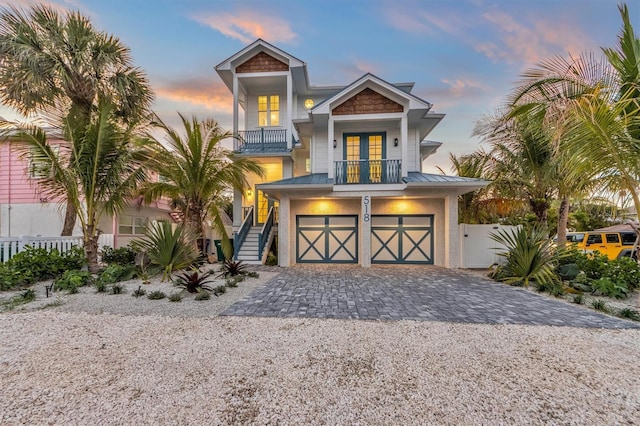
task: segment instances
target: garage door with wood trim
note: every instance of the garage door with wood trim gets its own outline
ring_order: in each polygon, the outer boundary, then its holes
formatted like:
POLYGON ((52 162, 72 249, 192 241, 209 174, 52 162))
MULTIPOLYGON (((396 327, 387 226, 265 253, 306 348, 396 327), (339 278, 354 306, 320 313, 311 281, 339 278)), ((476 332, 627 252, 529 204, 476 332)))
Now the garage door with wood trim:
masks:
POLYGON ((433 215, 373 215, 371 227, 372 233, 371 239, 372 243, 372 263, 434 264, 433 254, 434 250, 433 231, 433 215))
POLYGON ((358 217, 353 215, 314 216, 298 215, 296 219, 296 263, 358 263, 358 217))

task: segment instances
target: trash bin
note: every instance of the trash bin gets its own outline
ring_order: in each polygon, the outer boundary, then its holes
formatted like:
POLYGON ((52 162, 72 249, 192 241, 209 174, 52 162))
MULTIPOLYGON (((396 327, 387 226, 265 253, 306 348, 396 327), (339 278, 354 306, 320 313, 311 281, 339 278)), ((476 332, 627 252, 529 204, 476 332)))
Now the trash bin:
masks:
POLYGON ((214 245, 215 243, 217 257, 218 261, 222 261, 226 260, 224 254, 222 247, 222 241, 220 240, 214 240, 214 245))

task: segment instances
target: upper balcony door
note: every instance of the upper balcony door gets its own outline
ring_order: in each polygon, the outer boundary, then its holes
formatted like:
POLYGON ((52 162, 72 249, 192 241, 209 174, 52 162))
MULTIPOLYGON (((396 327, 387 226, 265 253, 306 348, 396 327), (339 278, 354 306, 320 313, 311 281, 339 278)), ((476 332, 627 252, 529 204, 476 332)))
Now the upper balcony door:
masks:
POLYGON ((344 161, 343 166, 346 177, 346 183, 380 183, 384 180, 382 163, 386 156, 386 133, 383 132, 379 133, 350 133, 344 135, 344 161))

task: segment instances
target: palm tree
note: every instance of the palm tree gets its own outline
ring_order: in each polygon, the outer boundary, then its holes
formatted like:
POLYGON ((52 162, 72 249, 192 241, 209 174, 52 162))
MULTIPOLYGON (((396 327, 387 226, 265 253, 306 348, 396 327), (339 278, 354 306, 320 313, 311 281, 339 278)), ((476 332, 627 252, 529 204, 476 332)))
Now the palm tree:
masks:
MULTIPOLYGON (((487 207, 486 198, 491 189, 488 187, 483 189, 460 195, 458 199, 459 213, 459 219, 460 223, 490 223, 495 215, 487 207)), ((450 170, 458 176, 482 179, 486 179, 488 165, 492 160, 489 154, 481 150, 469 154, 460 156, 450 153, 449 157, 452 165, 450 170)), ((446 174, 439 166, 440 173, 446 174)))
POLYGON ((638 172, 638 153, 633 148, 640 137, 640 125, 637 118, 640 101, 640 39, 636 38, 630 22, 627 5, 620 5, 619 9, 623 23, 618 49, 602 48, 607 60, 599 60, 587 54, 574 58, 555 57, 542 62, 525 73, 510 97, 511 115, 528 114, 542 114, 545 130, 549 132, 554 142, 555 151, 562 154, 562 159, 559 190, 562 199, 558 227, 558 240, 563 244, 568 218, 568 207, 570 196, 585 192, 594 182, 616 192, 621 189, 629 190, 636 203, 636 209, 640 212, 636 191, 638 172))
MULTIPOLYGON (((152 101, 152 93, 144 73, 133 66, 129 48, 122 44, 117 38, 95 29, 87 18, 77 12, 60 13, 49 6, 36 5, 27 11, 15 8, 2 9, 0 16, 0 101, 26 115, 37 113, 60 112, 65 116, 73 106, 75 116, 71 121, 76 123, 83 117, 88 120, 99 98, 107 99, 113 106, 113 115, 125 123, 138 121, 140 117, 146 115, 152 101)), ((72 194, 62 194, 67 199, 67 207, 62 235, 71 235, 77 217, 72 194)), ((86 121, 79 126, 87 127, 86 121)))
POLYGON ((234 189, 241 191, 248 185, 247 178, 248 174, 264 175, 261 166, 254 161, 245 157, 235 157, 232 152, 221 145, 222 140, 233 137, 230 133, 223 130, 215 120, 211 119, 200 121, 195 117, 190 120, 179 114, 184 127, 184 137, 157 117, 156 125, 166 133, 166 141, 162 142, 149 135, 154 150, 153 168, 162 178, 159 182, 147 183, 141 190, 145 202, 149 203, 161 197, 169 197, 172 201, 172 206, 183 214, 185 225, 193 231, 199 238, 203 238, 206 221, 211 221, 212 227, 222 236, 223 248, 227 257, 230 257, 231 245, 225 230, 222 214, 224 208, 225 194, 234 189))
POLYGON ((88 118, 83 114, 74 114, 73 109, 67 117, 63 127, 65 136, 58 153, 49 146, 46 132, 34 126, 28 131, 23 132, 18 136, 26 142, 22 146, 22 155, 29 155, 48 172, 39 182, 44 194, 53 197, 64 195, 77 211, 82 230, 85 253, 90 273, 98 272, 97 262, 99 230, 97 226, 102 215, 114 215, 123 210, 130 202, 135 190, 147 180, 145 168, 148 157, 148 152, 135 136, 135 126, 131 125, 123 127, 112 104, 101 101, 88 118))
POLYGON ((540 126, 533 115, 526 117, 522 116, 510 117, 506 114, 499 114, 495 116, 489 116, 479 121, 474 129, 474 134, 482 137, 484 141, 490 144, 492 160, 488 165, 492 180, 494 189, 508 198, 513 198, 526 200, 538 223, 546 226, 549 207, 556 194, 557 167, 547 135, 540 131, 540 126))

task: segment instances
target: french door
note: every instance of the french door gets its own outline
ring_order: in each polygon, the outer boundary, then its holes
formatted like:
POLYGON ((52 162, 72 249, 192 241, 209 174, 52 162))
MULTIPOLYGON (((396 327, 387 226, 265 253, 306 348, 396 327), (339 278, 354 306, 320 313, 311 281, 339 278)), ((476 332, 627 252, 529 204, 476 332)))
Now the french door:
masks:
POLYGON ((385 143, 386 135, 383 131, 382 133, 348 133, 344 135, 344 156, 346 171, 346 183, 380 183, 384 180, 382 162, 386 155, 386 148, 385 143))

